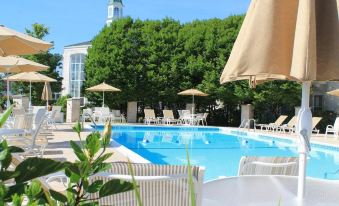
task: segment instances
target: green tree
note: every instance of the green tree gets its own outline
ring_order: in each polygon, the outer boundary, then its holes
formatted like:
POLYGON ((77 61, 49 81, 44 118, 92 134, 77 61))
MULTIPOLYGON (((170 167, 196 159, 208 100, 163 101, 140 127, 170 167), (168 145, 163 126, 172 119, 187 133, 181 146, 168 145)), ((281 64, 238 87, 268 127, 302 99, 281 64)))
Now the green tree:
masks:
MULTIPOLYGON (((39 63, 49 67, 48 71, 41 71, 41 73, 57 80, 57 82, 51 84, 52 92, 60 92, 61 90, 62 82, 61 84, 62 79, 56 71, 57 67, 61 66, 62 55, 56 53, 52 53, 49 51, 43 53, 32 55, 27 55, 23 57, 25 58, 39 63)), ((41 39, 44 39, 49 33, 49 28, 42 24, 34 23, 31 29, 26 29, 26 33, 31 36, 41 39)), ((41 100, 41 96, 44 85, 44 83, 32 83, 32 105, 43 105, 46 103, 41 100)), ((28 95, 29 91, 28 83, 21 83, 17 82, 12 84, 12 91, 16 93, 22 92, 28 95)))

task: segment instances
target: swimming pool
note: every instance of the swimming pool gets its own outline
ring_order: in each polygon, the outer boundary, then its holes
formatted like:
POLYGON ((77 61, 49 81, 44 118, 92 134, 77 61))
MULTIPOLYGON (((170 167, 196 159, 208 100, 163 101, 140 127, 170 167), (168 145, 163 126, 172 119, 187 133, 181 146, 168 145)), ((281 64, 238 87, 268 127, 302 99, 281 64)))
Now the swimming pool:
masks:
MULTIPOLYGON (((186 144, 189 150, 191 164, 202 166, 206 167, 205 181, 215 179, 221 176, 232 176, 237 175, 239 161, 242 156, 298 156, 296 143, 289 139, 284 139, 233 130, 225 132, 219 128, 209 127, 179 127, 173 126, 169 127, 163 126, 113 126, 112 131, 112 137, 114 141, 153 163, 160 164, 169 164, 178 165, 187 164, 186 155, 186 144)), ((339 179, 339 174, 335 174, 339 168, 339 148, 316 144, 312 144, 312 151, 310 152, 307 171, 308 176, 327 179, 339 179)))

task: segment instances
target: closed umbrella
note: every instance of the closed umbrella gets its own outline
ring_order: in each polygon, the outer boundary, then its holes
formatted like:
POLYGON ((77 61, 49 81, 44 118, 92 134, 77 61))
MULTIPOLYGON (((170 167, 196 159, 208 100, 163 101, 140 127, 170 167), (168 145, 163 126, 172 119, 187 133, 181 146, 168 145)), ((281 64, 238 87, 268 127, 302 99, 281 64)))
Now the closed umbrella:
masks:
POLYGON ((192 114, 194 115, 195 108, 194 99, 195 96, 207 96, 209 95, 199 90, 195 89, 189 89, 178 93, 178 95, 188 96, 192 96, 192 114))
POLYGON ((46 101, 47 108, 49 104, 49 100, 52 100, 52 93, 51 89, 50 84, 49 82, 45 82, 42 94, 41 99, 46 101))
MULTIPOLYGON (((26 59, 14 56, 2 57, 0 55, 0 72, 7 73, 29 72, 32 71, 43 71, 48 69, 48 66, 43 65, 26 59)), ((7 78, 7 106, 8 108, 10 104, 9 99, 9 82, 7 78)))
POLYGON ((281 1, 275 0, 252 0, 241 29, 220 79, 220 83, 225 83, 230 81, 248 79, 252 87, 264 81, 279 79, 282 80, 293 80, 302 82, 302 105, 298 115, 299 120, 297 126, 300 139, 299 152, 299 158, 298 199, 304 198, 307 154, 309 150, 309 139, 311 135, 312 127, 312 114, 309 107, 309 98, 311 81, 316 81, 339 80, 339 74, 338 70, 339 66, 339 32, 338 9, 338 0, 285 0, 281 1))
POLYGON ((53 46, 52 45, 52 44, 36 38, 30 36, 16 31, 8 28, 2 25, 0 25, 0 56, 17 55, 23 55, 34 54, 46 51, 53 46))
POLYGON ((87 91, 96 92, 103 92, 103 98, 102 107, 104 107, 105 93, 106 92, 120 92, 121 90, 105 83, 103 81, 103 83, 86 89, 87 91))
POLYGON ((21 72, 23 73, 16 74, 11 76, 6 79, 9 81, 18 81, 29 82, 30 84, 30 98, 29 107, 31 107, 31 86, 32 82, 56 82, 57 80, 51 78, 45 75, 41 74, 37 72, 21 72))

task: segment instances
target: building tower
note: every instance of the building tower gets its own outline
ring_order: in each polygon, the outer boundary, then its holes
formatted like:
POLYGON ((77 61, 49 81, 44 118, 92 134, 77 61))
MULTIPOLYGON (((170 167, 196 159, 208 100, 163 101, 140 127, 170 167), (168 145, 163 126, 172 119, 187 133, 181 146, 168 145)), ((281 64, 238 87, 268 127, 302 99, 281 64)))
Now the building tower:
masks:
POLYGON ((122 18, 123 14, 123 5, 122 0, 109 0, 108 7, 108 15, 106 23, 108 25, 110 25, 111 22, 117 19, 118 19, 122 18))

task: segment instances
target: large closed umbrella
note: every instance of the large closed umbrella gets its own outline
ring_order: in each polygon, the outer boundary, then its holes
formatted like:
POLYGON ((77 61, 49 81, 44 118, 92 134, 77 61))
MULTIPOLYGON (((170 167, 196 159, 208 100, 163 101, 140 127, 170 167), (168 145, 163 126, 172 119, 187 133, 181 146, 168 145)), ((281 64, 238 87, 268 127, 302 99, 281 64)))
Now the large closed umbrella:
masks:
MULTIPOLYGON (((26 59, 14 56, 1 57, 0 55, 0 72, 7 73, 17 73, 22 72, 39 71, 43 71, 48 69, 48 66, 43 65, 26 59)), ((7 106, 8 108, 10 104, 9 99, 9 82, 7 78, 7 106)))
POLYGON ((54 82, 58 81, 45 75, 41 74, 37 72, 21 72, 23 73, 16 74, 11 76, 6 79, 9 81, 18 81, 29 82, 30 84, 29 89, 30 87, 30 96, 29 107, 31 107, 31 86, 32 82, 54 82))
POLYGON ((41 99, 46 101, 46 102, 47 108, 49 104, 49 100, 52 100, 52 93, 51 89, 50 84, 49 82, 45 82, 44 87, 42 93, 41 99))
POLYGON ((192 113, 193 115, 195 110, 194 97, 197 96, 207 96, 209 95, 199 90, 195 89, 189 89, 178 93, 178 95, 188 96, 192 96, 192 113))
POLYGON ((86 89, 87 91, 96 92, 103 92, 103 98, 102 107, 104 107, 105 93, 106 92, 120 92, 121 90, 105 83, 104 82, 100 84, 86 89))
POLYGON ((52 44, 36 38, 30 36, 16 31, 8 28, 2 25, 0 25, 0 56, 17 55, 24 55, 40 53, 40 52, 47 51, 50 47, 51 49, 52 44))
POLYGON ((299 119, 297 129, 300 138, 299 151, 299 160, 298 199, 304 198, 307 154, 309 150, 309 139, 311 135, 312 127, 312 114, 309 106, 310 86, 312 81, 316 81, 339 80, 339 32, 338 9, 338 0, 252 0, 251 4, 245 18, 239 34, 232 50, 230 57, 220 78, 221 83, 237 80, 248 79, 252 86, 263 81, 279 79, 286 80, 293 80, 302 82, 302 105, 298 115, 299 119))

